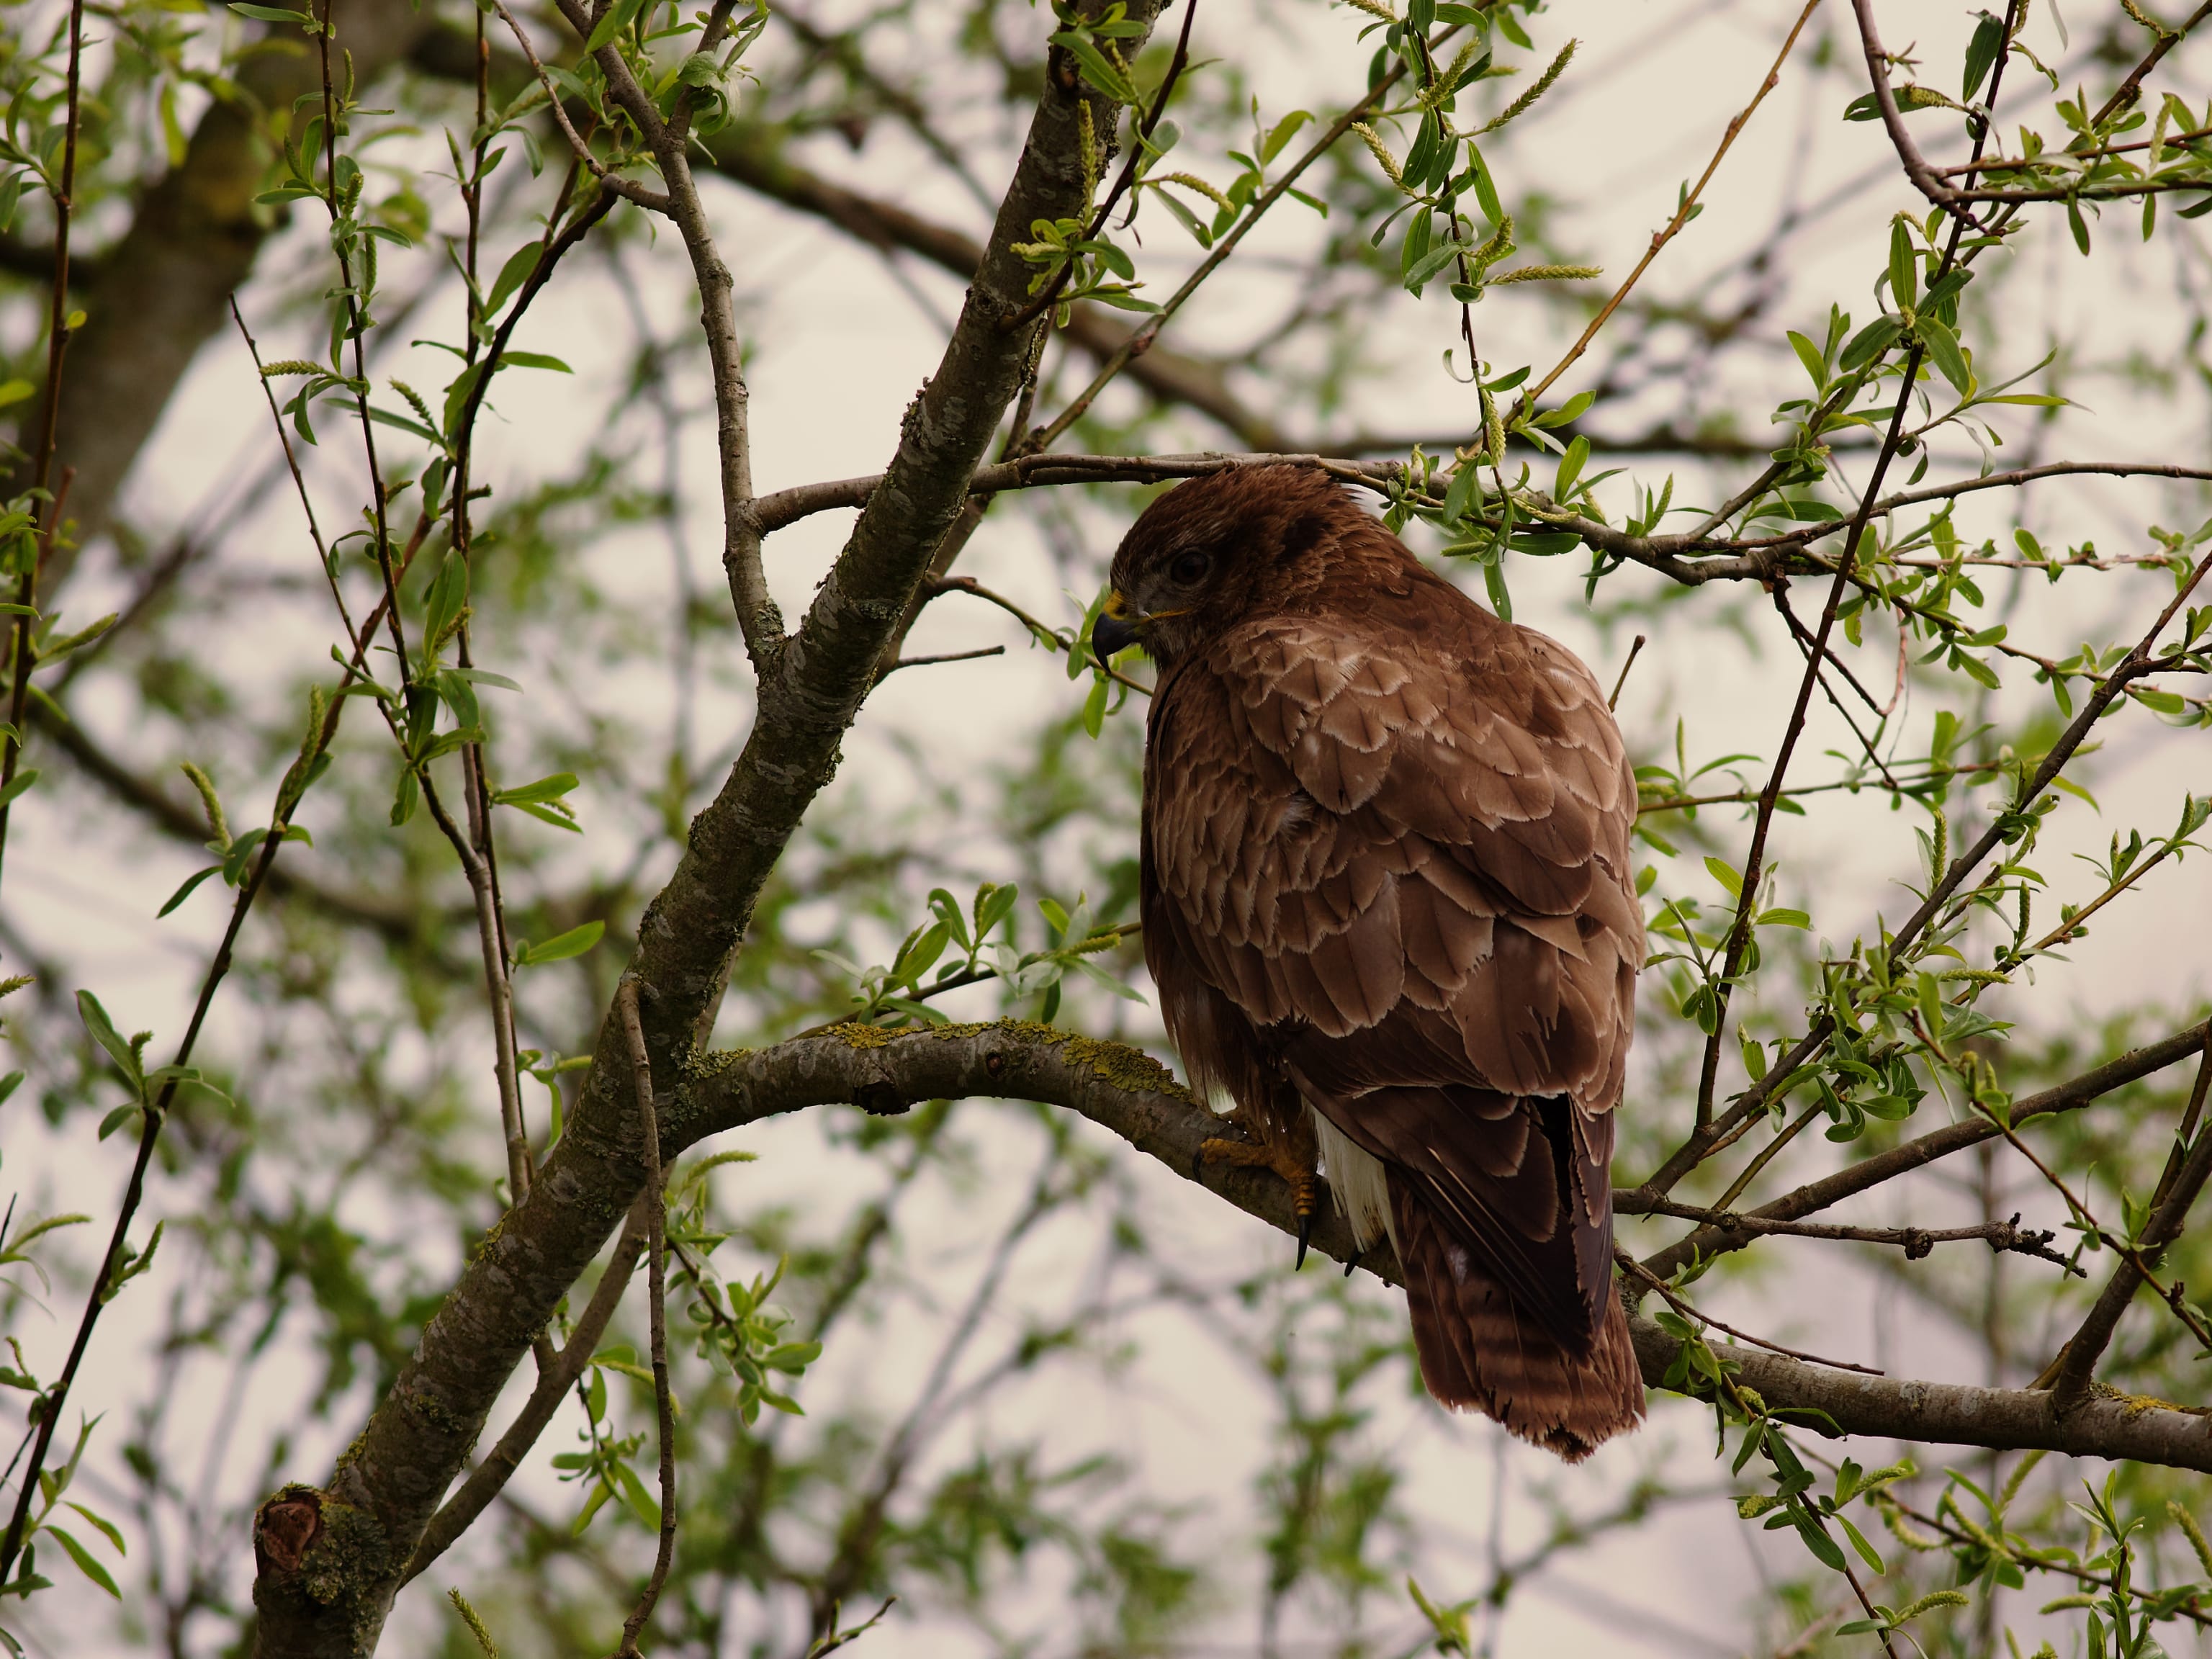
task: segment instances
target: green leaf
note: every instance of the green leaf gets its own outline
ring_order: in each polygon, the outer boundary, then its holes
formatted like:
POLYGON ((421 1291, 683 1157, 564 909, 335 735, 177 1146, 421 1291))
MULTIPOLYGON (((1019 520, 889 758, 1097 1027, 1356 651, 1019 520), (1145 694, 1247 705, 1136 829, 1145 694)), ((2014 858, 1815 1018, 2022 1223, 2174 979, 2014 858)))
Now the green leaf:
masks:
POLYGON ((446 447, 444 437, 427 426, 413 419, 372 404, 368 412, 371 421, 422 439, 442 450, 446 447))
POLYGON ((1494 561, 1483 566, 1486 592, 1495 611, 1501 620, 1510 622, 1512 618, 1512 605, 1500 563, 1494 561))
POLYGON ((308 28, 315 27, 316 21, 312 13, 247 3, 244 0, 233 0, 228 9, 250 19, 276 23, 295 23, 308 28))
POLYGON ((1203 248, 1211 249, 1213 240, 1212 229, 1169 190, 1155 188, 1154 199, 1162 202, 1203 248))
POLYGON ((1932 362, 1962 397, 1969 392, 1972 379, 1966 354, 1954 331, 1933 314, 1923 313, 1918 318, 1917 332, 1932 362))
POLYGON ((593 921, 559 934, 536 946, 525 940, 517 945, 513 964, 518 967, 563 960, 580 956, 595 946, 604 935, 606 924, 602 921, 593 921))
POLYGON ((1570 443, 1559 463, 1553 489, 1553 499, 1564 503, 1568 501, 1590 453, 1590 444, 1587 436, 1577 435, 1570 443))
POLYGON ((1838 361, 1838 367, 1848 372, 1855 371, 1873 362, 1893 343, 1901 331, 1901 324, 1894 318, 1885 316, 1875 319, 1857 331, 1845 347, 1838 361))
POLYGON ((425 599, 426 612, 419 652, 425 663, 432 659, 446 638, 460 622, 469 598, 469 575, 467 562, 457 552, 447 552, 425 599))
POLYGON ((1311 113, 1304 110, 1297 110, 1285 116, 1272 128, 1261 143, 1259 159, 1264 163, 1272 161, 1303 126, 1313 119, 1311 113))
POLYGON ((1473 143, 1468 142, 1468 151, 1472 185, 1476 195, 1478 205, 1486 219, 1494 225, 1503 222, 1504 213, 1494 184, 1486 162, 1473 143))
POLYGON ((15 377, 0 384, 0 409, 28 398, 34 394, 35 387, 28 380, 15 377))
POLYGON ((648 1493, 636 1472, 626 1462, 617 1462, 611 1465, 611 1471, 623 1498, 635 1516, 650 1531, 658 1532, 660 1523, 660 1509, 657 1501, 648 1493))
POLYGON ((1911 234, 1902 215, 1893 220, 1887 269, 1893 300, 1900 307, 1911 306, 1917 296, 1917 277, 1919 264, 1911 234))
POLYGON ((1140 101, 1139 93, 1125 75, 1082 33, 1071 29, 1058 31, 1049 37, 1049 44, 1061 48, 1076 58, 1085 79, 1122 105, 1135 105, 1140 101))
POLYGON ((512 367, 546 370, 573 374, 573 369, 561 359, 540 353, 509 349, 502 353, 499 362, 501 368, 512 367))
POLYGON ((1802 1511, 1793 1511, 1790 1516, 1808 1550, 1832 1570, 1842 1571, 1846 1570, 1846 1560, 1839 1546, 1824 1533, 1812 1518, 1802 1511))
POLYGON ((579 787, 579 780, 574 773, 562 772, 549 775, 528 784, 494 792, 491 798, 495 805, 520 805, 547 803, 557 800, 579 787))
MULTIPOLYGON (((107 1571, 66 1530, 49 1523, 40 1529, 58 1540, 76 1566, 91 1580, 119 1601, 121 1598, 119 1589, 107 1571)), ((237 9, 248 10, 258 9, 238 7, 237 9)))
POLYGON ((1850 1519, 1839 1513, 1831 1517, 1841 1526, 1856 1552, 1872 1571, 1878 1576, 1887 1572, 1883 1559, 1850 1519))
POLYGON ((1793 330, 1786 331, 1788 339, 1816 388, 1826 386, 1826 368, 1820 349, 1804 334, 1793 330))
POLYGON ((101 1004, 90 991, 81 989, 76 994, 76 1000, 82 1021, 97 1044, 105 1050, 133 1087, 143 1092, 143 1068, 137 1054, 117 1030, 101 1004))
POLYGON ((35 784, 40 775, 39 769, 26 769, 20 771, 3 787, 0 787, 0 809, 5 809, 35 784))
POLYGON ((1966 49, 1961 97, 1968 100, 1973 100, 1989 70, 1996 64, 2004 44, 2004 23, 1984 9, 1979 15, 1979 21, 1966 49))
MULTIPOLYGON (((1466 244, 1456 241, 1448 241, 1423 253, 1405 270, 1401 281, 1407 289, 1418 295, 1426 282, 1445 265, 1469 251, 1466 244)), ((1424 222, 1417 218, 1417 224, 1424 222)))
POLYGON ((96 1139, 102 1142, 131 1119, 139 1114, 144 1109, 138 1102, 133 1101, 125 1103, 112 1110, 104 1116, 98 1128, 96 1139))
POLYGON ((534 240, 521 246, 503 264, 483 306, 483 316, 489 317, 495 314, 509 296, 521 287, 535 270, 544 252, 544 242, 534 240))
POLYGON ((1704 861, 1705 868, 1732 897, 1740 899, 1742 892, 1742 876, 1725 860, 1715 855, 1708 855, 1704 861))
POLYGON ((525 803, 512 803, 518 810, 540 820, 572 833, 583 834, 580 826, 570 817, 562 815, 569 811, 563 804, 541 805, 525 803))
POLYGON ((119 1554, 127 1556, 127 1547, 122 1534, 113 1524, 74 1500, 65 1500, 66 1506, 75 1510, 88 1522, 97 1528, 114 1545, 119 1554))
POLYGON ((586 54, 592 54, 609 45, 619 32, 634 19, 643 0, 617 0, 594 27, 586 44, 586 54))

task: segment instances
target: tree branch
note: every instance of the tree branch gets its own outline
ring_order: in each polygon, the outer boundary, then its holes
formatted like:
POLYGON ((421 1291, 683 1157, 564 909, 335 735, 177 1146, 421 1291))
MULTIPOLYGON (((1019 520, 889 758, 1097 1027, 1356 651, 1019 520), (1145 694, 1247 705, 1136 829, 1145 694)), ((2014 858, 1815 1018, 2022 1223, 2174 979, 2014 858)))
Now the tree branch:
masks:
MULTIPOLYGON (((1219 1121, 1155 1062, 1136 1049, 1021 1021, 894 1032, 847 1025, 757 1051, 701 1056, 690 1065, 662 1127, 666 1155, 721 1131, 811 1106, 849 1103, 884 1115, 927 1100, 983 1096, 1035 1101, 1076 1111, 1175 1172, 1291 1237, 1297 1231, 1289 1188, 1267 1171, 1199 1160, 1200 1145, 1219 1133, 1219 1121)), ((1746 1364, 1741 1382, 1759 1390, 1771 1406, 1824 1409, 1844 1432, 2004 1448, 2033 1447, 2212 1471, 2212 1420, 2183 1409, 2098 1398, 2063 1419, 2045 1393, 1850 1376, 1818 1365, 1729 1349, 1746 1364)), ((2020 1104, 2020 1117, 2067 1109, 2202 1048, 2207 1030, 2202 1025, 2020 1104)), ((1674 1340, 1641 1318, 1632 1323, 1646 1380, 1659 1378, 1673 1358, 1674 1340)), ((1313 1249, 1341 1262, 1357 1255, 1347 1224, 1327 1205, 1315 1228, 1313 1249)), ((1395 1285, 1403 1275, 1387 1245, 1358 1256, 1358 1266, 1395 1285)), ((516 1259, 519 1212, 484 1252, 516 1259)), ((550 1164, 538 1189, 548 1192, 556 1181, 550 1164)))
POLYGON ((501 1492, 588 1365, 624 1293, 646 1243, 647 1215, 642 1200, 633 1210, 591 1299, 553 1365, 541 1371, 532 1395, 490 1453, 437 1511, 404 1570, 403 1584, 412 1581, 459 1539, 501 1492))
MULTIPOLYGON (((2001 1131, 1990 1121, 1977 1119, 1949 1124, 1797 1188, 1746 1214, 1748 1218, 1794 1221, 1960 1151, 1999 1136, 2001 1131)), ((2113 1091, 2201 1052, 2212 1022, 2202 1022, 2158 1042, 2130 1051, 2066 1083, 2018 1100, 2012 1106, 2011 1121, 2015 1127, 2033 1118, 2078 1109, 2113 1091)), ((1663 1278, 1701 1255, 1709 1256, 1740 1248, 1748 1240, 1719 1227, 1704 1226, 1644 1261, 1644 1265, 1663 1278)), ((1616 1208, 1632 1213, 1651 1209, 1661 1194, 1639 1188, 1616 1193, 1616 1208)))
POLYGON ((1945 183, 1921 155, 1905 125, 1888 79, 1889 58, 1881 43, 1873 15, 1871 0, 1853 0, 1854 12, 1872 87, 1882 124, 1909 180, 1934 204, 1966 217, 1960 205, 1960 192, 1945 183))
MULTIPOLYGON (((2081 1327, 2067 1343, 2056 1363, 2050 1387, 2061 1411, 2072 1411, 2087 1396, 2097 1362, 2146 1279, 2145 1264, 2155 1267, 2164 1249, 2180 1236, 2190 1210, 2212 1172, 2212 1133, 2198 1133, 2194 1144, 2170 1170, 2154 1209, 2131 1250, 2124 1254, 2081 1327)), ((2208 1083, 2212 1083, 2212 1036, 2208 1036, 2201 1054, 2196 1079, 2177 1139, 2177 1152, 2187 1143, 2205 1104, 2208 1083)))
MULTIPOLYGON (((645 913, 626 975, 637 988, 641 1025, 661 1093, 677 1097, 657 1126, 665 1158, 704 1133, 681 1109, 685 1068, 712 1024, 732 962, 758 897, 807 809, 835 772, 842 740, 873 682, 884 647, 954 518, 1027 366, 1030 335, 1000 326, 1024 303, 1033 268, 1015 249, 1035 220, 1074 216, 1085 197, 1085 134, 1115 131, 1119 107, 1081 79, 1073 58, 1054 49, 1026 146, 951 342, 904 421, 899 449, 794 637, 763 660, 755 727, 720 793, 695 821, 679 866, 645 913)), ((258 1642, 264 1654, 355 1656, 374 1647, 409 1559, 514 1367, 647 1182, 646 1150, 621 1022, 604 1019, 574 1115, 527 1196, 507 1213, 468 1266, 325 1491, 290 1486, 264 1507, 258 1523, 258 1642)), ((667 124, 679 141, 655 148, 682 220, 696 198, 684 188, 680 124, 667 124)), ((726 280, 687 234, 706 308, 728 303, 726 280)), ((1146 24, 1157 8, 1145 0, 1128 13, 1146 24)), ((647 106, 640 129, 652 135, 659 119, 647 106)), ((725 501, 750 512, 749 489, 725 501)), ((718 404, 730 394, 718 363, 718 404)))

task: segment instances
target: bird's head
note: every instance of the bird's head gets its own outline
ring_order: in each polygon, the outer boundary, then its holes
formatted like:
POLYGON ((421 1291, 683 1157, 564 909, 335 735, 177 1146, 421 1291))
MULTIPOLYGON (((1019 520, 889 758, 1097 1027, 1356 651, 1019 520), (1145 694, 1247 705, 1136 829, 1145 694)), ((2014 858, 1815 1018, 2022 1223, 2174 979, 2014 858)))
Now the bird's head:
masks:
POLYGON ((1164 671, 1191 649, 1256 611, 1284 610, 1319 588, 1349 541, 1364 542, 1363 530, 1382 535, 1382 527, 1324 474, 1310 467, 1285 465, 1227 471, 1192 479, 1155 500, 1133 525, 1112 562, 1112 592, 1092 630, 1092 647, 1101 661, 1136 643, 1164 671))

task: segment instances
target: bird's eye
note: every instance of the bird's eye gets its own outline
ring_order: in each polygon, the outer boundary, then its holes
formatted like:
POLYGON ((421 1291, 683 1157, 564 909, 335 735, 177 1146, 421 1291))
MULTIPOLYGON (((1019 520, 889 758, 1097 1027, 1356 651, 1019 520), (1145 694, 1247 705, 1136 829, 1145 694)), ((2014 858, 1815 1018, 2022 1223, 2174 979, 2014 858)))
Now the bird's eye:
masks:
POLYGON ((1188 587, 1195 586, 1204 579, 1210 568, 1212 560, 1206 552, 1193 550, 1182 552, 1171 562, 1168 573, 1171 580, 1179 586, 1188 587))

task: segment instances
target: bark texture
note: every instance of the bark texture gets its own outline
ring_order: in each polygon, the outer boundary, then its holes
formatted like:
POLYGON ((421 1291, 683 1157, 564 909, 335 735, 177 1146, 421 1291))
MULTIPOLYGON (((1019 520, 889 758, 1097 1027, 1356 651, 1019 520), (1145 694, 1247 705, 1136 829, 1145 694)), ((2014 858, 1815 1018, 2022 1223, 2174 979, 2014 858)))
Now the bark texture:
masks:
MULTIPOLYGON (((937 370, 908 410, 898 451, 796 635, 763 653, 756 726, 718 798, 694 820, 685 857, 644 915, 629 969, 653 1070, 662 1143, 670 1157, 706 1132, 682 1097, 757 899, 807 809, 836 770, 841 741, 872 684, 879 656, 956 514, 1024 373, 1035 325, 1016 326, 1034 268, 1012 250, 1036 220, 1079 217, 1098 159, 1083 155, 1084 131, 1115 133, 1119 109, 1078 76, 1073 59, 1055 49, 1022 156, 954 335, 937 370)), ((473 1447, 504 1382, 625 1213, 646 1180, 643 1147, 625 1040, 617 1021, 604 1020, 575 1116, 526 1199, 494 1229, 318 1499, 326 1522, 291 1572, 269 1557, 256 1583, 257 1650, 264 1656, 359 1656, 373 1651, 406 1563, 473 1447)), ((1148 24, 1158 6, 1143 3, 1127 14, 1148 24)))

